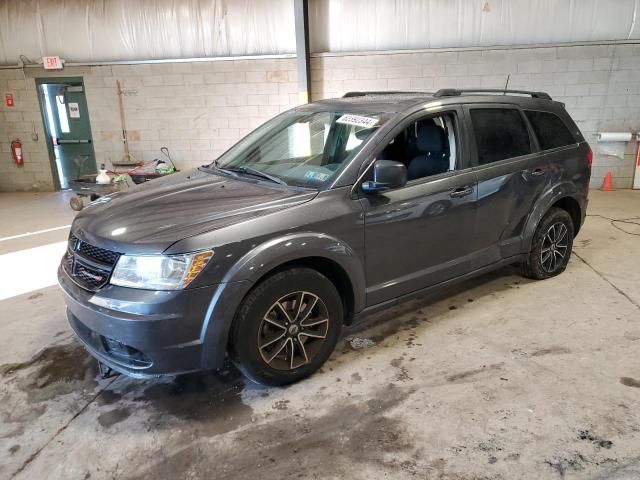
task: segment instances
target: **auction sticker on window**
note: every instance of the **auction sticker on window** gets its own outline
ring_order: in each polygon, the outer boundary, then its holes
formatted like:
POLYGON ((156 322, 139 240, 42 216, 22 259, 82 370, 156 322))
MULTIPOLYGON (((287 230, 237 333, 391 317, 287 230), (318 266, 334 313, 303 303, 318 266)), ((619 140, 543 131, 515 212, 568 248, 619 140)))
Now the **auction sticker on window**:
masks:
POLYGON ((365 128, 370 128, 374 126, 378 123, 378 118, 373 118, 365 116, 356 115, 350 114, 344 114, 335 122, 343 124, 353 125, 365 128))
POLYGON ((307 171, 304 175, 304 179, 309 180, 321 181, 325 181, 331 175, 324 173, 312 171, 307 171))

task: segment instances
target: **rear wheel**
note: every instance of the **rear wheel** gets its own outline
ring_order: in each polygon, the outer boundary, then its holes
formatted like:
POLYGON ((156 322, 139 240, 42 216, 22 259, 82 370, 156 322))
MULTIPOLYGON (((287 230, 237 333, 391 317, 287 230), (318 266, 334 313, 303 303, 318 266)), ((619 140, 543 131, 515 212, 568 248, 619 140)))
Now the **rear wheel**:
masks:
POLYGON ((561 273, 565 270, 571 254, 574 235, 573 222, 568 212, 559 208, 552 208, 542 219, 533 238, 532 247, 527 260, 521 264, 521 272, 526 277, 539 280, 552 277, 561 273))
POLYGON ((238 310, 232 329, 230 351, 231 357, 240 370, 253 381, 266 385, 285 385, 309 376, 319 368, 331 354, 339 338, 343 319, 343 312, 341 299, 334 285, 325 276, 314 270, 305 268, 294 268, 276 274, 260 283, 245 299, 238 310))

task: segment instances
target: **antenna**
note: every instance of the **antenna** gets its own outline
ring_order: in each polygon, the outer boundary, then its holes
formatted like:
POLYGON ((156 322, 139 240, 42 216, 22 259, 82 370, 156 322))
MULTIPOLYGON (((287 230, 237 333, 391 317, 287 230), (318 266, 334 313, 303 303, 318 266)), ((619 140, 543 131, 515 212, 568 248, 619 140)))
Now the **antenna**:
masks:
POLYGON ((508 84, 510 79, 510 74, 508 74, 507 77, 506 82, 504 87, 504 91, 503 95, 507 95, 506 94, 508 88, 508 84))

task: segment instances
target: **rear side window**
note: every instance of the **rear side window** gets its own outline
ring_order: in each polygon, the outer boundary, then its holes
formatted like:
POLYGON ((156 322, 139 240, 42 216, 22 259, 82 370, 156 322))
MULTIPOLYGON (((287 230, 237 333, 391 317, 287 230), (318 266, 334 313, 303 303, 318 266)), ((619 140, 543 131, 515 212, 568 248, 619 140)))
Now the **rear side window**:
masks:
POLYGON ((577 142, 563 121, 557 115, 548 112, 534 111, 524 111, 531 124, 540 144, 541 149, 546 150, 571 145, 577 142))
POLYGON ((514 109, 491 108, 493 109, 471 109, 470 113, 475 135, 478 154, 478 161, 480 165, 486 164, 531 153, 531 144, 527 128, 519 111, 514 109))

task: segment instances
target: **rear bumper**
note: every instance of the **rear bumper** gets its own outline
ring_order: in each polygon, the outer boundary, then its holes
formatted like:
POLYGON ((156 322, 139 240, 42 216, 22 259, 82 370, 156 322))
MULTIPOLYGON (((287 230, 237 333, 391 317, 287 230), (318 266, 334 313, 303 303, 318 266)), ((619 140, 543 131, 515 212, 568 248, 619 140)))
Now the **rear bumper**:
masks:
MULTIPOLYGON (((176 291, 152 291, 127 288, 108 285, 96 292, 88 292, 76 285, 63 270, 58 269, 58 279, 64 293, 69 323, 78 338, 92 355, 108 366, 121 373, 140 378, 171 375, 215 367, 204 360, 205 338, 203 326, 209 323, 204 321, 212 314, 211 301, 218 286, 205 287, 176 291)), ((216 358, 224 357, 224 352, 217 352, 216 358)))

